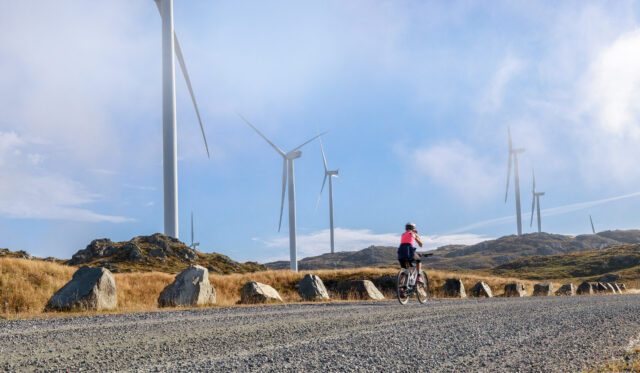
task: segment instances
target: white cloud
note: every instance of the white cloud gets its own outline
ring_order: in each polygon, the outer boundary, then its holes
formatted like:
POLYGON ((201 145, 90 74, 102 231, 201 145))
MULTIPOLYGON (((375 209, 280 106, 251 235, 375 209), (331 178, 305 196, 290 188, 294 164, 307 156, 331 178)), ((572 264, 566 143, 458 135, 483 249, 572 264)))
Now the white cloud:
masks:
POLYGON ((132 220, 121 216, 111 216, 94 212, 81 206, 100 200, 100 196, 90 192, 81 184, 59 174, 48 172, 39 167, 42 161, 39 156, 34 163, 34 153, 25 152, 30 144, 13 132, 8 133, 0 132, 0 173, 6 175, 0 184, 0 215, 13 218, 50 219, 60 219, 76 221, 101 222, 100 221, 118 223, 132 220))
MULTIPOLYGON (((336 251, 356 251, 361 250, 372 245, 379 246, 395 246, 399 245, 400 239, 400 235, 395 233, 376 233, 367 229, 355 230, 343 228, 336 228, 335 233, 336 251)), ((302 258, 324 254, 330 252, 330 231, 327 229, 303 235, 298 235, 298 257, 302 258)), ((473 244, 488 239, 480 235, 470 234, 459 234, 461 235, 421 236, 424 245, 423 249, 428 250, 435 249, 440 246, 454 244, 473 244)), ((267 261, 282 260, 289 260, 288 254, 289 242, 288 237, 279 237, 277 238, 264 240, 257 238, 253 238, 253 240, 262 242, 267 248, 282 249, 283 255, 268 259, 267 261)))
POLYGON ((523 70, 524 64, 521 60, 508 54, 501 62, 497 70, 493 76, 487 90, 484 95, 480 103, 480 110, 487 112, 494 112, 502 107, 503 102, 506 92, 507 86, 514 77, 523 70))
POLYGON ((497 177, 499 168, 489 160, 478 154, 470 147, 458 141, 454 141, 438 145, 420 148, 413 152, 414 165, 418 172, 429 177, 430 181, 452 192, 463 201, 469 203, 495 195, 501 180, 497 177))

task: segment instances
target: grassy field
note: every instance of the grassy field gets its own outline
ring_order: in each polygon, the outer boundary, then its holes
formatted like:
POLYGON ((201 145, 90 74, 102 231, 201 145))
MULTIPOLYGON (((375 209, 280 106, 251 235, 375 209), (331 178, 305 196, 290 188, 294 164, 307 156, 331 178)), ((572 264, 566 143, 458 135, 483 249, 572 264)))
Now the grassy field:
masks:
MULTIPOLYGON (((43 314, 43 308, 50 297, 70 279, 77 268, 61 264, 41 261, 11 258, 0 258, 0 317, 5 319, 58 316, 63 314, 43 314)), ((223 275, 211 273, 210 280, 217 292, 217 307, 235 306, 239 301, 241 288, 247 281, 256 281, 271 285, 279 291, 285 302, 303 302, 297 293, 297 284, 307 272, 320 276, 329 289, 339 281, 354 279, 368 279, 373 281, 388 299, 395 297, 393 289, 397 268, 361 268, 355 269, 304 271, 296 273, 285 270, 223 275)), ((158 311, 157 299, 162 289, 173 281, 175 275, 159 272, 141 272, 139 273, 120 273, 114 274, 118 291, 118 308, 114 312, 129 312, 158 311)), ((470 273, 463 273, 429 270, 431 296, 441 297, 440 289, 446 278, 460 278, 468 291, 477 281, 485 281, 490 285, 496 296, 502 294, 505 283, 520 281, 515 278, 492 276, 470 273)), ((524 280, 528 291, 532 292, 534 281, 524 280)), ((332 293, 332 301, 346 301, 337 294, 332 293)))

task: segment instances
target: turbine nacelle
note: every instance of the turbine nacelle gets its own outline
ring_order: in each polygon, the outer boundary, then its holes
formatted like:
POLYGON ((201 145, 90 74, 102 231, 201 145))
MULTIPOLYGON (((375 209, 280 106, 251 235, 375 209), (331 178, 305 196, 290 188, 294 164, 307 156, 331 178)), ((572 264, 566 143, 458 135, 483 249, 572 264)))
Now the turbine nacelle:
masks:
POLYGON ((338 170, 328 171, 326 171, 326 174, 329 176, 333 176, 338 177, 339 175, 339 168, 338 170))
POLYGON ((285 155, 285 158, 289 160, 293 160, 301 157, 302 153, 302 152, 298 150, 295 150, 290 152, 285 155))

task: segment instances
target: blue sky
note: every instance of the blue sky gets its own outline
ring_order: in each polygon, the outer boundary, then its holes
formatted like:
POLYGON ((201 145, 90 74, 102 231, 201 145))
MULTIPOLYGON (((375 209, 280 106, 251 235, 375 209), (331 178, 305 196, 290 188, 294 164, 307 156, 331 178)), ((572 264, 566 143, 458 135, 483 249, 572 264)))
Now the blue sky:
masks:
MULTIPOLYGON (((512 129, 515 146, 527 148, 520 160, 524 232, 530 232, 531 170, 535 166, 538 190, 542 190, 543 230, 555 233, 578 234, 590 231, 588 215, 592 213, 597 230, 637 228, 640 224, 640 173, 638 169, 640 130, 640 3, 636 1, 498 2, 446 2, 412 1, 232 2, 175 0, 175 21, 212 151, 212 160, 207 159, 184 80, 177 73, 180 232, 183 240, 189 242, 189 213, 194 211, 196 237, 203 251, 224 253, 235 259, 265 261, 288 258, 286 213, 282 232, 277 233, 282 159, 234 114, 239 110, 282 149, 291 149, 322 130, 331 131, 323 138, 330 168, 342 170, 334 185, 337 250, 357 250, 373 244, 395 244, 406 220, 416 221, 430 248, 449 243, 470 243, 515 232, 513 189, 504 204, 507 155, 507 125, 512 129)), ((152 1, 0 1, 0 217, 0 247, 24 249, 36 255, 67 258, 97 237, 121 240, 162 230, 161 67, 160 18, 152 1)), ((302 158, 296 161, 297 210, 300 258, 329 251, 327 192, 314 212, 323 174, 319 143, 305 145, 302 158)))

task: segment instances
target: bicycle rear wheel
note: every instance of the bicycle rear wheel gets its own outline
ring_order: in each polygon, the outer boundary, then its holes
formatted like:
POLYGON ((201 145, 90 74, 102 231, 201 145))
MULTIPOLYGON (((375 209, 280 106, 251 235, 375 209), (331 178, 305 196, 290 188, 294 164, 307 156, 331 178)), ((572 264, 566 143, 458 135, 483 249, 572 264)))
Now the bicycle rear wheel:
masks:
POLYGON ((421 304, 425 304, 427 301, 429 297, 429 280, 425 271, 421 270, 420 275, 422 276, 423 282, 424 283, 419 283, 419 281, 416 285, 416 296, 421 304))
POLYGON ((407 271, 401 270, 397 276, 397 286, 396 290, 398 301, 403 305, 407 303, 409 299, 409 296, 407 288, 407 284, 408 280, 407 271))

